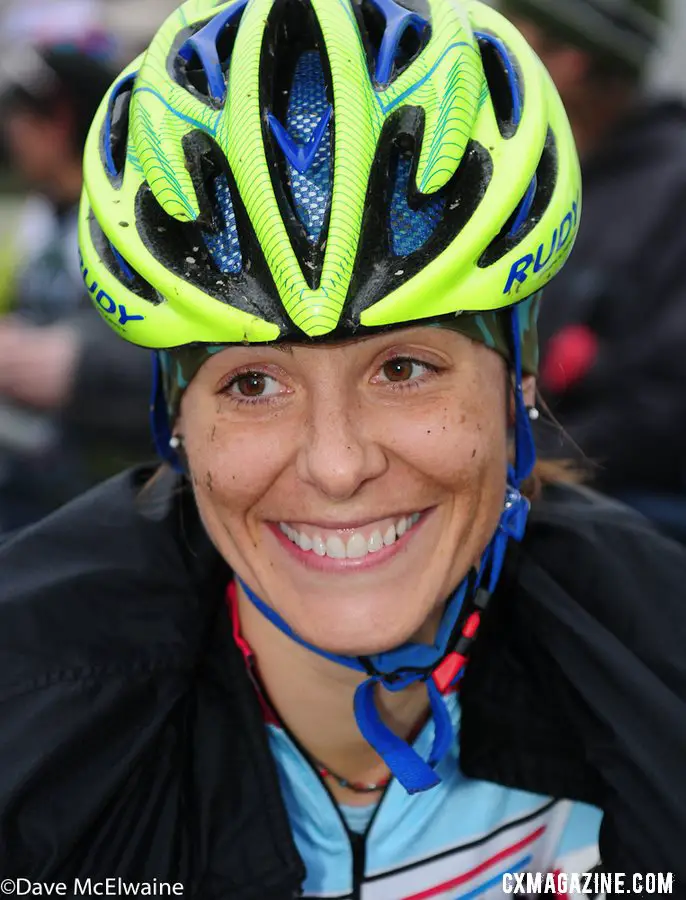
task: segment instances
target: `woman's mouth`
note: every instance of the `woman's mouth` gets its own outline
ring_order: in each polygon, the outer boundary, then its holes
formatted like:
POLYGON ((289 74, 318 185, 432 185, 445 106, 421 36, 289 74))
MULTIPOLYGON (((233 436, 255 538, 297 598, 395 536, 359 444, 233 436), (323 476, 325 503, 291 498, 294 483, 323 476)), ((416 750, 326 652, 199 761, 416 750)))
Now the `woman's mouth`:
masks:
POLYGON ((281 522, 271 527, 281 543, 294 553, 301 562, 319 569, 341 568, 369 566, 386 561, 408 542, 421 525, 428 512, 424 511, 386 518, 358 526, 347 524, 326 527, 312 524, 281 522))

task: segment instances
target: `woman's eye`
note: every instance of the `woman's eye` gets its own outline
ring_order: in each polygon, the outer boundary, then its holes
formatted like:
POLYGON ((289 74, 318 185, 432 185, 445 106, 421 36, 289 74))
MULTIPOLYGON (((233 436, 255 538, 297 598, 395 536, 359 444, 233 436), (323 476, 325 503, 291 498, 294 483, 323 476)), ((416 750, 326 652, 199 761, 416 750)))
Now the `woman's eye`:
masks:
POLYGON ((236 397, 248 399, 253 399, 276 395, 280 392, 280 387, 279 383, 275 378, 260 372, 247 372, 234 377, 230 382, 228 386, 228 393, 236 397))
POLYGON ((399 383, 412 381, 422 376, 428 371, 435 371, 430 365, 408 358, 395 358, 388 361, 383 365, 381 370, 384 380, 393 383, 399 383))

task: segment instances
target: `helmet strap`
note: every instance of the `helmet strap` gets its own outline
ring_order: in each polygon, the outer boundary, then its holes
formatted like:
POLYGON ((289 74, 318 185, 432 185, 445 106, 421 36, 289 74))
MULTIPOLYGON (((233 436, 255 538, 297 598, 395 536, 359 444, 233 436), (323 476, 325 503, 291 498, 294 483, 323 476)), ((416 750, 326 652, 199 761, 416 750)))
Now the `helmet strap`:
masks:
POLYGON ((532 419, 529 414, 524 398, 522 356, 520 323, 518 307, 514 306, 511 311, 511 348, 515 395, 515 417, 514 432, 515 454, 514 466, 510 468, 509 474, 511 484, 518 489, 526 479, 530 477, 534 469, 536 458, 536 449, 531 424, 532 419))
POLYGON ((179 442, 174 440, 171 430, 168 411, 163 386, 161 354, 153 350, 152 355, 152 383, 150 403, 150 423, 156 450, 159 457, 179 474, 185 474, 185 469, 178 454, 179 442))
POLYGON ((509 487, 497 531, 483 555, 479 571, 470 573, 447 602, 436 640, 433 645, 406 644, 393 650, 372 656, 355 658, 329 653, 299 637, 279 614, 254 593, 246 583, 240 580, 243 591, 256 608, 278 629, 300 645, 326 659, 354 670, 367 673, 369 677, 357 688, 354 700, 355 717, 361 734, 383 759, 392 773, 411 795, 438 785, 440 779, 434 770, 448 750, 453 738, 450 716, 441 695, 448 692, 462 677, 469 649, 477 633, 481 614, 497 584, 504 561, 509 539, 522 540, 529 508, 528 502, 515 488, 509 487), (426 682, 434 721, 435 732, 433 745, 428 760, 424 760, 407 742, 393 733, 382 721, 375 703, 375 688, 378 683, 391 692, 399 691, 416 682, 426 682), (457 626, 466 600, 474 610, 460 630, 457 626))
MULTIPOLYGON (((329 653, 301 639, 280 616, 241 581, 246 596, 267 619, 286 635, 312 652, 333 662, 367 674, 368 678, 356 689, 354 700, 355 717, 362 735, 384 760, 391 772, 411 795, 426 790, 441 782, 435 770, 448 751, 453 738, 451 720, 442 696, 456 684, 463 675, 468 651, 477 633, 481 614, 496 586, 504 563, 508 541, 523 539, 530 503, 520 494, 519 487, 532 473, 535 462, 535 445, 524 398, 520 327, 518 312, 515 306, 511 313, 512 339, 512 358, 515 392, 514 465, 508 467, 508 487, 498 528, 483 555, 479 571, 470 573, 447 602, 435 643, 429 646, 409 643, 390 651, 368 657, 352 658, 329 653), (375 688, 378 683, 393 693, 420 681, 426 683, 435 729, 433 746, 426 761, 407 742, 396 735, 382 722, 375 701, 375 688), (474 609, 460 632, 458 624, 466 600, 474 609)), ((160 354, 153 352, 153 382, 150 408, 152 429, 158 454, 177 472, 183 474, 184 469, 171 432, 163 384, 160 354)))

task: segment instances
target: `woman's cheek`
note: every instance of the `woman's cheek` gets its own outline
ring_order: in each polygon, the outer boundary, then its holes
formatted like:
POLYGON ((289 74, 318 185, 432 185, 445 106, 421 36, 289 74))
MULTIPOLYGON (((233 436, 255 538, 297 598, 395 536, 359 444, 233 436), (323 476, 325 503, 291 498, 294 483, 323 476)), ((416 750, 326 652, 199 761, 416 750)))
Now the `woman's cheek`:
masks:
POLYGON ((506 429, 504 422, 496 421, 496 416, 482 417, 470 416, 469 412, 453 413, 447 405, 414 420, 410 417, 403 418, 399 425, 397 421, 388 421, 383 425, 389 448, 400 458, 418 470, 430 475, 432 479, 448 488, 466 484, 478 478, 479 473, 496 465, 504 469, 507 459, 506 429))
POLYGON ((187 449, 193 481, 196 491, 201 491, 208 499, 232 512, 244 511, 259 501, 287 465, 287 449, 289 445, 283 434, 274 434, 262 427, 257 435, 255 428, 220 419, 205 429, 201 437, 192 440, 187 449))

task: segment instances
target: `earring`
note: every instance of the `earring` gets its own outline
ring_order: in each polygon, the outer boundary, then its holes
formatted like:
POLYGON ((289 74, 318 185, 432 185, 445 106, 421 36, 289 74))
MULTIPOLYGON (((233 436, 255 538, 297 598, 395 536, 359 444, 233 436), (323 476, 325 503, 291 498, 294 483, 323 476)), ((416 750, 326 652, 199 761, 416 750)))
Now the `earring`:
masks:
POLYGON ((174 435, 169 441, 169 445, 172 450, 178 450, 181 446, 182 442, 182 438, 178 436, 174 435))
POLYGON ((527 411, 530 421, 534 422, 540 419, 540 412, 536 406, 527 407, 527 411))

